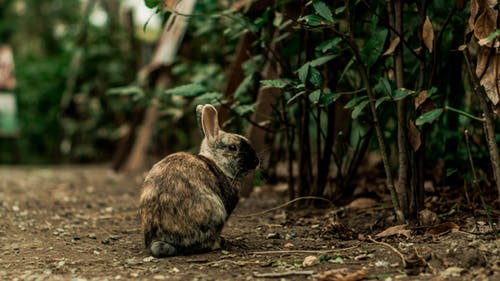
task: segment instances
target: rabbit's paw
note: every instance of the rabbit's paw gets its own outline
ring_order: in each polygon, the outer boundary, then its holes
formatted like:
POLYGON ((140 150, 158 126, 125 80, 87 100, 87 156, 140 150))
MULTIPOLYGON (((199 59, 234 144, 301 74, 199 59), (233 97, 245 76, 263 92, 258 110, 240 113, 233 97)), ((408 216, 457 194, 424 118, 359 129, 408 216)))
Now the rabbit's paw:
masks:
POLYGON ((171 256, 175 255, 176 251, 176 248, 170 244, 166 242, 162 241, 153 241, 150 248, 152 255, 157 258, 171 256))

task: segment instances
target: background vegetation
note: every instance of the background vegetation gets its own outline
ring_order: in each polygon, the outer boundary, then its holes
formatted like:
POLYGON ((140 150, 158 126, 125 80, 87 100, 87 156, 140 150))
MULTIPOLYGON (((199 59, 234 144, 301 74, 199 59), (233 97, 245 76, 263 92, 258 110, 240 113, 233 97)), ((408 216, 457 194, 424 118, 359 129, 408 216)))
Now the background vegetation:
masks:
MULTIPOLYGON (((264 160, 262 168, 263 179, 271 183, 279 180, 288 181, 290 198, 301 196, 322 196, 338 202, 351 198, 359 184, 359 175, 373 183, 382 178, 392 196, 397 218, 415 220, 424 207, 425 187, 452 186, 472 206, 477 203, 487 210, 500 191, 496 186, 491 140, 499 137, 498 133, 486 134, 488 115, 497 124, 489 99, 485 108, 479 101, 485 93, 474 84, 476 56, 478 49, 469 20, 471 4, 463 0, 403 1, 198 1, 191 16, 184 39, 175 61, 166 71, 170 82, 162 88, 143 81, 157 79, 157 72, 149 72, 145 79, 140 72, 151 59, 155 44, 142 38, 154 28, 144 22, 132 23, 121 1, 67 1, 0 1, 0 40, 14 48, 18 86, 16 90, 21 130, 18 140, 19 158, 12 157, 10 143, 0 139, 2 163, 43 164, 111 161, 116 169, 121 168, 134 144, 135 134, 153 100, 160 100, 160 110, 148 151, 154 160, 177 150, 195 150, 200 138, 193 113, 195 104, 209 102, 220 107, 222 120, 227 130, 248 134, 264 160), (100 26, 88 21, 95 8, 103 12, 107 20, 100 26), (470 55, 472 67, 464 62, 465 55, 470 55)), ((152 15, 164 20, 177 15, 175 1, 145 1, 152 15)), ((489 42, 496 42, 494 33, 489 42)))

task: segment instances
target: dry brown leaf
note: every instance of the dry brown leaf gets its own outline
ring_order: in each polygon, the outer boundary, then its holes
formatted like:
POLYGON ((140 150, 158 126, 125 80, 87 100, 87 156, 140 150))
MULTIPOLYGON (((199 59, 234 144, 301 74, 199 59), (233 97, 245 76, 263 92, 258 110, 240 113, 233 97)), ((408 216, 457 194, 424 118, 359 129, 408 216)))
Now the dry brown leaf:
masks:
POLYGON ((496 26, 497 16, 498 12, 488 7, 484 7, 484 9, 475 22, 474 29, 474 33, 475 37, 479 40, 479 44, 482 46, 486 46, 491 47, 493 43, 487 39, 492 32, 496 30, 496 26))
POLYGON ((442 234, 449 231, 454 232, 455 232, 459 231, 460 227, 456 224, 452 222, 446 222, 436 226, 428 228, 426 232, 428 234, 433 235, 437 235, 442 234))
POLYGON ((422 32, 422 40, 429 51, 431 54, 433 50, 434 36, 434 30, 431 22, 428 16, 427 16, 424 22, 422 32))
POLYGON ((373 200, 375 199, 367 198, 358 198, 354 200, 347 206, 349 207, 359 209, 364 209, 373 207, 377 205, 377 201, 373 200))
POLYGON ((365 269, 361 269, 355 272, 349 273, 347 268, 342 268, 340 269, 335 269, 326 271, 319 273, 315 276, 314 280, 319 281, 356 281, 364 279, 368 273, 365 269))
POLYGON ((404 224, 402 225, 398 225, 390 227, 383 231, 375 235, 377 237, 386 237, 396 235, 402 235, 406 237, 406 238, 410 238, 411 236, 411 230, 406 229, 407 225, 408 224, 404 224))
POLYGON ((400 37, 398 35, 391 43, 389 47, 382 55, 383 56, 391 55, 395 50, 398 45, 399 45, 400 41, 400 37))
POLYGON ((474 29, 474 25, 479 9, 478 0, 471 0, 470 3, 470 16, 468 22, 468 27, 471 31, 472 30, 474 29))
POLYGON ((415 109, 418 109, 419 106, 424 103, 427 98, 427 90, 423 90, 425 91, 420 91, 416 97, 415 96, 414 103, 415 109))
POLYGON ((499 86, 497 82, 500 78, 500 54, 491 54, 491 48, 482 46, 478 48, 477 56, 476 75, 481 78, 480 83, 484 88, 490 101, 495 105, 499 104, 500 99, 499 90, 499 86))
POLYGON ((421 136, 420 132, 416 126, 414 122, 415 121, 409 120, 407 128, 408 130, 408 139, 414 151, 417 151, 419 148, 421 144, 421 136))

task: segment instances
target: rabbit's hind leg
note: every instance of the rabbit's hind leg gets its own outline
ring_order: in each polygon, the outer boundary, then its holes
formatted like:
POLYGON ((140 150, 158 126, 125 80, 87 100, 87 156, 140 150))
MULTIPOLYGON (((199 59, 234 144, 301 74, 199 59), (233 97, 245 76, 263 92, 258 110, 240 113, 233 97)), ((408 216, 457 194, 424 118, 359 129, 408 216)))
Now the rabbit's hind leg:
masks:
POLYGON ((175 255, 177 252, 176 248, 172 245, 164 241, 158 241, 158 240, 152 242, 150 247, 151 253, 154 257, 159 258, 171 256, 175 255))

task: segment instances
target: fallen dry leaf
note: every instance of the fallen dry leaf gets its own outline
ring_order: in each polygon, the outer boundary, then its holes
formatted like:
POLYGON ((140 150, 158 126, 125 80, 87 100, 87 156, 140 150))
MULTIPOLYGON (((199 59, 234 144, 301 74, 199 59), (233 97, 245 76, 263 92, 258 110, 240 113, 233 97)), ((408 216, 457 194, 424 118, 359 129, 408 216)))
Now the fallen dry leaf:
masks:
POLYGON ((368 273, 365 269, 361 269, 355 272, 349 273, 347 268, 343 268, 339 269, 335 269, 326 271, 319 273, 315 276, 314 275, 314 280, 321 281, 356 281, 364 279, 368 273))
POLYGON ((434 36, 434 30, 431 22, 428 16, 427 16, 424 22, 422 30, 422 40, 429 51, 431 54, 433 50, 434 36))
POLYGON ((388 237, 394 235, 402 235, 406 237, 406 238, 410 238, 411 236, 411 230, 407 229, 406 230, 407 224, 402 224, 404 225, 400 225, 392 226, 381 232, 375 235, 377 237, 388 237))
POLYGON ((452 222, 446 222, 436 226, 428 228, 426 232, 428 234, 433 235, 437 235, 445 233, 449 231, 451 232, 455 232, 459 231, 460 227, 456 224, 452 222))
POLYGON ((378 202, 373 199, 369 198, 358 198, 354 200, 347 206, 351 208, 362 209, 371 208, 376 206, 378 202))

